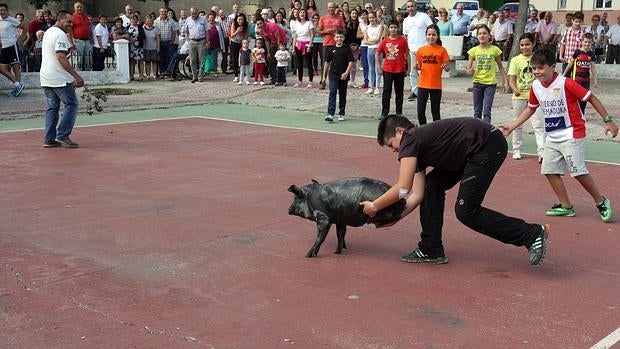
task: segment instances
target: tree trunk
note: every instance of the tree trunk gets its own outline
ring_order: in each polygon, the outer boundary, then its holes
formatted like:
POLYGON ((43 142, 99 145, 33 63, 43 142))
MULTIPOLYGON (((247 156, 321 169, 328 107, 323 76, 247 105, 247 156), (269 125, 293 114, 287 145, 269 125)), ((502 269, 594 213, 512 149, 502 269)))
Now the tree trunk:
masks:
POLYGON ((517 17, 517 21, 513 35, 513 39, 512 48, 510 54, 510 58, 511 58, 520 54, 519 40, 520 36, 524 33, 525 25, 527 23, 529 4, 529 0, 519 0, 519 9, 517 17))

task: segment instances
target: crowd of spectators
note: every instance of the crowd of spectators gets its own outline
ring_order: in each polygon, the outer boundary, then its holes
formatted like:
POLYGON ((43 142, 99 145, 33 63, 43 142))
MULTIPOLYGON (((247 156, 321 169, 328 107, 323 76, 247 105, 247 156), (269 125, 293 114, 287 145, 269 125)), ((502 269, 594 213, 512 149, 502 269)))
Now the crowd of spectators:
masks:
MULTIPOLYGON (((370 38, 367 31, 370 27, 372 36, 379 31, 379 41, 388 35, 387 24, 395 20, 402 34, 409 35, 403 25, 411 14, 398 11, 394 14, 384 6, 375 6, 371 3, 353 6, 345 2, 323 9, 318 9, 314 0, 291 0, 289 8, 276 9, 269 7, 247 14, 242 13, 239 5, 233 5, 230 13, 216 6, 206 9, 196 8, 180 10, 178 18, 174 9, 163 8, 143 16, 130 5, 126 5, 122 14, 91 14, 80 1, 74 4, 74 29, 69 37, 72 53, 71 60, 77 70, 102 70, 113 65, 114 40, 126 39, 131 47, 129 56, 132 80, 153 79, 174 75, 177 62, 192 58, 193 80, 202 80, 205 75, 220 72, 234 75, 234 81, 239 82, 239 54, 243 40, 247 40, 251 50, 257 38, 264 40, 267 62, 265 74, 275 83, 276 60, 272 57, 282 41, 293 56, 287 70, 297 75, 295 86, 301 86, 305 64, 308 69, 308 88, 313 86, 313 76, 320 74, 325 47, 333 46, 330 30, 343 29, 346 33, 346 44, 352 47, 356 65, 363 73, 363 81, 357 82, 353 73, 350 84, 358 87, 379 87, 373 72, 373 62, 367 59, 368 51, 376 48, 377 38, 370 38), (183 48, 185 41, 190 43, 183 48)), ((491 42, 502 50, 502 60, 508 60, 513 39, 515 20, 509 9, 492 12, 481 9, 472 18, 463 12, 463 4, 457 4, 455 13, 451 15, 445 8, 427 10, 428 18, 440 28, 440 36, 456 35, 464 38, 463 54, 478 44, 477 31, 484 24, 491 29, 491 42)), ((53 13, 39 9, 26 26, 24 13, 14 14, 17 21, 24 24, 17 28, 17 44, 22 71, 39 71, 41 62, 41 44, 43 33, 55 23, 53 13)), ((528 15, 525 32, 534 33, 537 47, 547 47, 556 51, 559 61, 566 62, 577 44, 564 44, 568 28, 572 27, 573 13, 566 13, 566 23, 556 23, 551 12, 532 10, 528 15)), ((606 12, 592 14, 589 24, 582 24, 582 33, 592 33, 594 37, 594 49, 597 62, 618 63, 620 59, 620 16, 617 24, 608 24, 606 12)))

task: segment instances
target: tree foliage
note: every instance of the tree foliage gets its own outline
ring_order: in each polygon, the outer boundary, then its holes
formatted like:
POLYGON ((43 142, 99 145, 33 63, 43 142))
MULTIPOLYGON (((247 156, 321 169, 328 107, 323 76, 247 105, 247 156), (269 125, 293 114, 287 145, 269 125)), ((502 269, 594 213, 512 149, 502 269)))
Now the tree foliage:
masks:
MULTIPOLYGON (((170 8, 170 2, 173 0, 161 0, 162 1, 164 2, 164 7, 166 8, 170 8)), ((146 2, 146 0, 137 0, 141 2, 146 2)), ((157 1, 159 2, 160 0, 151 0, 152 1, 157 1)))
POLYGON ((37 9, 40 9, 48 5, 49 2, 54 2, 59 3, 63 0, 26 0, 26 4, 27 2, 30 6, 31 5, 37 9))

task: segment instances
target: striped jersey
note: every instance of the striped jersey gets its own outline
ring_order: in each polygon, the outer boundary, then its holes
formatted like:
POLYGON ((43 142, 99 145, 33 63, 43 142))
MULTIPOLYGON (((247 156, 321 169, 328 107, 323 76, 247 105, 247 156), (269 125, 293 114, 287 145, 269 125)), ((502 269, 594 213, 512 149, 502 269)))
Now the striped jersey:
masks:
POLYGON ((552 82, 546 86, 538 79, 534 81, 532 85, 528 103, 529 107, 534 108, 540 107, 545 119, 545 126, 546 136, 549 141, 558 142, 574 139, 584 138, 586 134, 585 118, 580 108, 579 101, 586 101, 590 99, 591 92, 583 87, 573 80, 554 73, 554 78, 552 82))

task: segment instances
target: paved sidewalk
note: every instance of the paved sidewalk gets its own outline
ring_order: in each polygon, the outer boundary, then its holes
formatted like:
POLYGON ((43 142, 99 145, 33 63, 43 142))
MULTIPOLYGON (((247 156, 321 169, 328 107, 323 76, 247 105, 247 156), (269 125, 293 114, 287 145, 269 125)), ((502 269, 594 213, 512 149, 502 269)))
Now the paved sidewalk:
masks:
MULTIPOLYGON (((288 110, 311 112, 322 118, 325 114, 327 101, 327 91, 323 90, 292 87, 295 77, 288 75, 289 87, 255 86, 238 85, 232 82, 233 77, 229 75, 220 75, 216 78, 209 76, 205 82, 193 84, 186 80, 180 82, 167 80, 147 81, 137 81, 122 85, 97 86, 92 88, 107 88, 132 89, 132 95, 109 95, 108 101, 103 104, 105 112, 124 111, 179 107, 180 106, 222 103, 269 107, 288 110)), ((441 109, 443 118, 461 116, 471 116, 473 112, 471 94, 466 89, 472 85, 470 76, 443 79, 444 86, 441 109)), ((19 98, 7 97, 5 93, 0 94, 0 103, 4 106, 0 112, 0 120, 6 119, 42 117, 46 107, 42 89, 26 89, 19 98)), ((348 91, 347 118, 376 118, 380 112, 381 96, 368 97, 362 90, 350 88, 348 91)), ((610 114, 620 116, 620 98, 620 83, 616 80, 599 79, 599 87, 593 89, 594 94, 601 99, 610 114)), ((510 94, 496 93, 493 111, 493 124, 502 124, 513 120, 510 94)), ((603 123, 590 105, 586 111, 589 139, 620 142, 620 138, 612 139, 603 135, 603 123)), ((405 101, 404 114, 413 120, 417 120, 415 111, 417 103, 405 101)), ((84 104, 81 100, 81 113, 85 113, 84 104)), ((531 127, 526 122, 526 131, 531 133, 531 127)), ((406 80, 405 98, 409 94, 406 80)), ((427 118, 431 119, 429 102, 427 118)))

